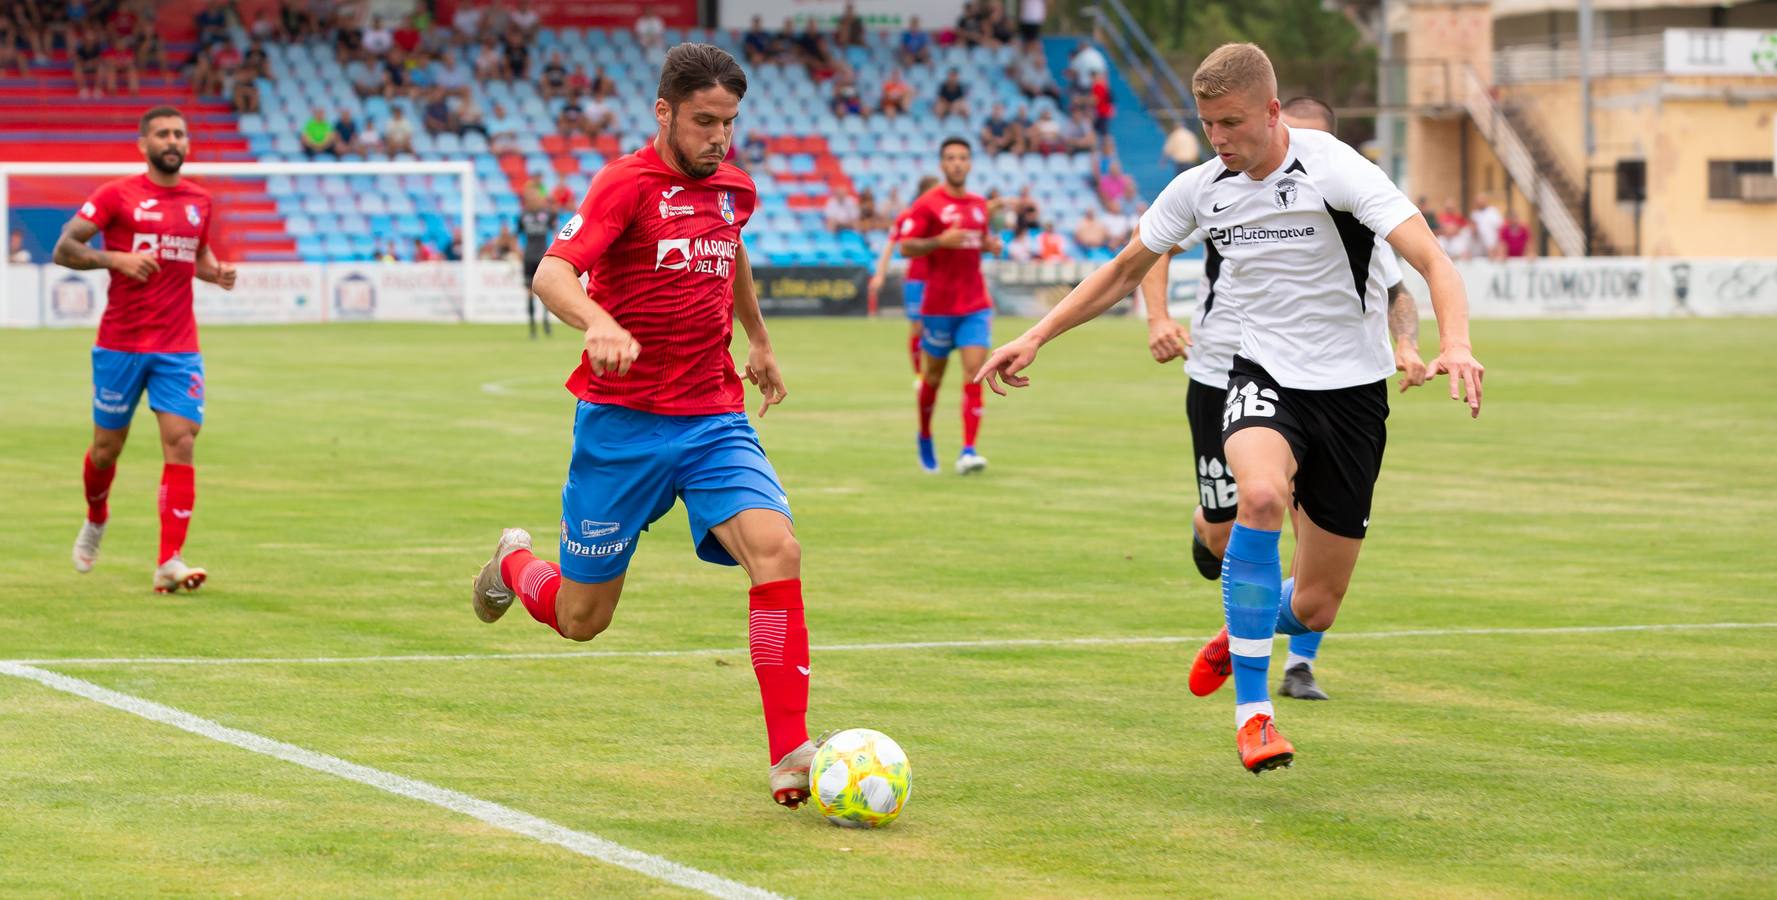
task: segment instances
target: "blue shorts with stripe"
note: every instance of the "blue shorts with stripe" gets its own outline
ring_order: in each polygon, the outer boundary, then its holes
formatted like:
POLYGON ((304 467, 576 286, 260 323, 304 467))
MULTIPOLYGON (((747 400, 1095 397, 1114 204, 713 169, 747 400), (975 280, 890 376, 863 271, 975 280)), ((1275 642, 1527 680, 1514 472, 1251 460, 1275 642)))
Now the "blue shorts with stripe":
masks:
POLYGON ((203 361, 200 353, 135 353, 94 347, 92 351, 93 419, 98 427, 113 430, 128 429, 143 392, 147 393, 151 410, 175 414, 199 424, 203 422, 205 386, 203 361))

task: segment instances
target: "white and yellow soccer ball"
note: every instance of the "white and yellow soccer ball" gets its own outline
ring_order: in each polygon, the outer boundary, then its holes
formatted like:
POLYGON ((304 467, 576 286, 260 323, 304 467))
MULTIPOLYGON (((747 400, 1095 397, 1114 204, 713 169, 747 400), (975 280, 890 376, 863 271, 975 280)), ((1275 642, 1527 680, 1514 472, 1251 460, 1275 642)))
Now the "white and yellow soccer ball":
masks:
POLYGON ((810 767, 816 806, 831 822, 842 827, 873 828, 885 826, 899 815, 911 793, 911 768, 907 755, 895 741, 874 730, 858 728, 842 731, 828 738, 818 749, 810 767))

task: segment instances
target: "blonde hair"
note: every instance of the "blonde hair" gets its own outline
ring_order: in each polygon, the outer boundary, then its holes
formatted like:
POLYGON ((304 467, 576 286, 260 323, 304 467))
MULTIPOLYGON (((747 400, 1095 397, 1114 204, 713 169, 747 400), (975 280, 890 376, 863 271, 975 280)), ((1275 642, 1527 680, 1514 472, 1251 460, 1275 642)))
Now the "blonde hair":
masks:
POLYGON ((1252 90, 1263 91, 1267 100, 1276 96, 1276 78, 1270 59, 1260 47, 1251 43, 1231 43, 1222 45, 1205 58, 1192 77, 1191 90, 1198 101, 1252 90))

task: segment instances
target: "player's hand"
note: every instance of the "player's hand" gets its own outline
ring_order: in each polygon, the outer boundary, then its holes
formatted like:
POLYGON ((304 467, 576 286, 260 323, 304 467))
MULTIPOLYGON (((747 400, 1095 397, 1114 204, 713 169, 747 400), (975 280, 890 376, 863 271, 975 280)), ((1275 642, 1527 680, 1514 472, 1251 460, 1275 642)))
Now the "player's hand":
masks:
POLYGON ((140 283, 144 283, 161 270, 153 255, 140 253, 124 253, 118 252, 111 255, 110 268, 122 275, 140 283))
POLYGON ((984 247, 988 254, 992 256, 999 256, 1003 249, 1003 242, 998 235, 990 232, 987 235, 984 242, 984 247))
POLYGON ((1152 356, 1157 363, 1164 363, 1172 359, 1186 357, 1186 347, 1191 346, 1191 340, 1187 331, 1170 317, 1150 321, 1148 345, 1152 356))
POLYGON ((867 283, 867 296, 869 307, 874 309, 877 305, 881 289, 886 281, 886 274, 876 274, 871 277, 867 283))
POLYGON ((937 239, 937 247, 948 249, 958 249, 965 245, 969 232, 957 227, 952 227, 940 234, 937 239))
POLYGON ((1478 417, 1482 399, 1482 382, 1485 369, 1473 356, 1469 348, 1458 346, 1442 350, 1437 358, 1430 363, 1427 377, 1449 373, 1450 399, 1457 400, 1466 399, 1472 418, 1478 417))
POLYGON ((629 333, 613 320, 606 318, 589 326, 585 332, 584 349, 593 373, 597 375, 614 374, 618 376, 626 375, 642 349, 629 333))
POLYGON ((220 262, 217 267, 215 283, 225 291, 231 291, 235 285, 237 276, 237 269, 232 263, 220 262))
POLYGON ((759 388, 762 396, 762 404, 757 416, 763 418, 770 406, 783 402, 787 397, 787 392, 772 349, 768 346, 755 346, 750 349, 744 377, 759 388))
POLYGON ((1428 379, 1427 367, 1421 358, 1417 346, 1403 343, 1396 346, 1395 357, 1398 372, 1402 373, 1400 388, 1402 393, 1413 387, 1425 384, 1428 379))
POLYGON ((1041 343, 1034 337, 1027 334, 993 351, 973 381, 978 384, 984 383, 997 394, 1004 396, 1008 394, 998 383, 1002 378, 1007 386, 1020 388, 1028 385, 1031 380, 1017 374, 1034 362, 1041 343))

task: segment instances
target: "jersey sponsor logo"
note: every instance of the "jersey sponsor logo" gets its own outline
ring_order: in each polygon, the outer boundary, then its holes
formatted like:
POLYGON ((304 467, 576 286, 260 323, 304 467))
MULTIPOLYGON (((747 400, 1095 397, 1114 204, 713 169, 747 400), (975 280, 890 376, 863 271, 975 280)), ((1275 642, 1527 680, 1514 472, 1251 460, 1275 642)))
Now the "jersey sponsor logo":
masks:
POLYGON ((682 238, 678 239, 662 239, 657 242, 657 259, 655 269, 685 270, 690 268, 690 239, 682 238), (677 258, 669 261, 675 254, 677 258))
POLYGON ((729 191, 721 191, 717 194, 719 211, 726 224, 734 224, 736 217, 733 194, 729 191))
POLYGON ((341 280, 336 286, 333 301, 336 315, 341 318, 352 319, 368 319, 373 317, 376 303, 376 290, 372 281, 366 276, 360 273, 353 273, 341 280))
POLYGON ((1207 509, 1237 509, 1238 494, 1237 487, 1229 471, 1225 468, 1220 459, 1209 457, 1199 457, 1198 464, 1200 497, 1201 505, 1207 509))
POLYGON ((577 213, 564 225, 558 234, 558 239, 563 240, 569 240, 577 233, 583 223, 583 217, 577 213))
POLYGON ((90 219, 97 215, 96 205, 89 200, 81 205, 79 212, 82 216, 90 219))
POLYGON ((142 201, 138 204, 139 208, 146 210, 152 208, 158 204, 158 198, 150 198, 142 201))
POLYGON ((670 189, 661 192, 663 198, 669 200, 685 189, 683 186, 674 185, 670 189))
POLYGON ((1224 210, 1233 205, 1233 202, 1221 204, 1212 206, 1212 213, 1219 213, 1224 210))
POLYGON ((163 260, 192 263, 196 261, 200 240, 196 236, 144 233, 133 233, 130 253, 147 253, 163 260))
POLYGON ((91 286, 78 276, 70 275, 50 287, 49 310, 53 318, 65 320, 81 320, 90 317, 95 307, 95 294, 91 286))
POLYGON ((796 668, 803 676, 809 676, 811 672, 810 666, 797 665, 796 668))
POLYGON ((192 203, 185 206, 187 222, 193 227, 199 227, 202 222, 202 216, 198 207, 192 203))
POLYGON ((1243 245, 1291 241, 1301 238, 1313 237, 1317 233, 1315 227, 1311 225, 1298 228, 1268 228, 1237 225, 1225 228, 1211 226, 1208 230, 1211 240, 1222 246, 1243 245))
POLYGON ((635 537, 627 537, 618 540, 599 543, 583 543, 569 538, 562 541, 563 550, 569 554, 582 557, 595 558, 618 555, 625 551, 634 541, 635 537))
POLYGON ((122 393, 108 388, 99 388, 94 398, 93 404, 95 408, 103 412, 114 414, 125 414, 131 411, 122 393))
POLYGON ((131 247, 129 252, 133 254, 146 253, 153 255, 158 253, 161 235, 157 234, 134 233, 132 237, 131 247))
POLYGON ((589 520, 581 520, 580 525, 581 537, 589 539, 594 539, 607 536, 616 533, 621 527, 621 523, 615 522, 604 522, 589 520))
POLYGON ((1248 416, 1267 418, 1274 417, 1276 413, 1276 404, 1280 399, 1276 391, 1271 388, 1260 388, 1254 383, 1249 381, 1237 390, 1230 390, 1225 403, 1223 421, 1223 430, 1227 429, 1230 425, 1248 416))
POLYGON ((656 271, 663 269, 716 275, 725 278, 731 274, 738 247, 738 242, 725 240, 677 238, 657 241, 657 252, 656 271))
POLYGON ((659 204, 659 212, 662 220, 680 216, 693 215, 696 211, 694 206, 687 204, 673 204, 669 201, 686 188, 675 185, 669 190, 661 191, 662 199, 659 204))
POLYGON ((1292 206, 1298 195, 1298 183, 1292 179, 1286 178, 1277 183, 1274 189, 1274 202, 1280 210, 1287 210, 1292 206))

